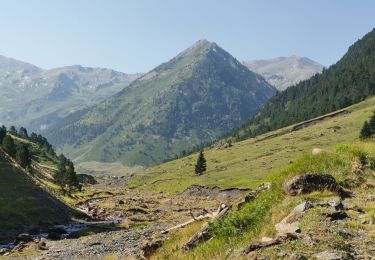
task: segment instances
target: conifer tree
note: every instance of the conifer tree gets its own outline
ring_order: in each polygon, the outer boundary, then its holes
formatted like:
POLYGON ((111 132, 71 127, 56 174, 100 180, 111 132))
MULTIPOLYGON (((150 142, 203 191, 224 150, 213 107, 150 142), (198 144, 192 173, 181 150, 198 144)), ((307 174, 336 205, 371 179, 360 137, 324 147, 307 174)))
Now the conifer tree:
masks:
POLYGON ((206 159, 205 159, 203 151, 200 151, 199 154, 196 165, 195 166, 195 173, 196 175, 200 175, 204 172, 206 171, 206 159))
POLYGON ((30 153, 27 146, 25 145, 21 144, 17 146, 16 153, 16 158, 17 162, 22 166, 20 167, 26 168, 30 167, 31 163, 31 158, 30 153))
POLYGON ((15 127, 15 126, 12 125, 9 129, 9 132, 12 134, 17 135, 17 131, 15 127))
POLYGON ((74 188, 80 189, 81 187, 78 180, 74 167, 73 163, 69 160, 62 154, 59 157, 58 169, 54 176, 54 179, 56 183, 60 186, 61 189, 65 194, 66 190, 69 194, 74 188))
POLYGON ((5 126, 1 126, 3 127, 0 127, 0 144, 2 144, 3 140, 4 139, 6 135, 6 131, 7 131, 5 126))
POLYGON ((374 109, 373 114, 370 119, 368 123, 371 134, 369 135, 371 135, 375 134, 375 111, 374 109))
POLYGON ((19 135, 20 136, 24 138, 28 138, 28 134, 26 128, 22 127, 21 126, 18 133, 19 135))
POLYGON ((14 157, 16 152, 15 148, 15 144, 12 137, 8 135, 6 135, 3 140, 2 144, 3 148, 10 156, 14 157))
POLYGON ((70 161, 68 162, 67 177, 66 175, 67 185, 70 193, 73 187, 78 187, 79 185, 78 179, 75 171, 73 163, 70 161))
POLYGON ((369 123, 367 122, 369 121, 365 121, 362 128, 360 132, 360 139, 362 139, 362 140, 370 138, 372 134, 369 123))

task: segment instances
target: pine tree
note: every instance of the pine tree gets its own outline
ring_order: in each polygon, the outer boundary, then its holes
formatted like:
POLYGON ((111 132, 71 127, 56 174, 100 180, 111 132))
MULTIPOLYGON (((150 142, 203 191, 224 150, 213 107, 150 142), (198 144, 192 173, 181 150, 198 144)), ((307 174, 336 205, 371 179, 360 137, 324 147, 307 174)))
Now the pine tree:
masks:
POLYGON ((78 187, 78 181, 76 173, 74 167, 73 163, 70 160, 68 163, 67 176, 66 175, 67 185, 70 193, 73 187, 78 187))
POLYGON ((18 133, 21 137, 26 138, 28 138, 28 134, 26 128, 22 127, 21 126, 18 133))
POLYGON ((370 138, 372 134, 369 123, 367 122, 369 121, 365 121, 362 128, 360 132, 360 139, 362 139, 362 140, 370 138))
POLYGON ((195 166, 195 173, 196 175, 200 175, 204 172, 206 171, 206 160, 204 156, 203 151, 200 151, 199 154, 196 165, 195 166))
POLYGON ((2 143, 4 138, 5 138, 6 134, 6 130, 7 131, 5 126, 1 126, 3 127, 0 127, 0 145, 2 143))
POLYGON ((21 144, 17 146, 16 153, 16 158, 17 162, 21 165, 21 167, 25 168, 30 167, 31 163, 31 158, 30 153, 27 146, 22 144, 21 144))
POLYGON ((66 180, 65 182, 66 170, 66 162, 67 160, 64 155, 61 154, 59 157, 58 168, 54 176, 55 183, 59 185, 62 190, 64 191, 66 180))
POLYGON ((15 127, 15 126, 12 125, 9 130, 10 133, 16 135, 17 135, 17 131, 15 127))
POLYGON ((375 109, 373 113, 373 114, 370 119, 368 123, 369 127, 368 125, 370 131, 370 135, 371 135, 375 134, 375 109))
POLYGON ((63 155, 61 154, 59 157, 58 169, 54 176, 55 183, 59 185, 61 189, 65 194, 66 190, 69 194, 71 192, 73 188, 75 188, 80 189, 81 187, 78 180, 74 167, 73 163, 69 160, 63 155))
POLYGON ((10 156, 14 157, 16 152, 15 148, 15 144, 12 137, 8 135, 6 135, 3 140, 2 144, 3 148, 10 156))

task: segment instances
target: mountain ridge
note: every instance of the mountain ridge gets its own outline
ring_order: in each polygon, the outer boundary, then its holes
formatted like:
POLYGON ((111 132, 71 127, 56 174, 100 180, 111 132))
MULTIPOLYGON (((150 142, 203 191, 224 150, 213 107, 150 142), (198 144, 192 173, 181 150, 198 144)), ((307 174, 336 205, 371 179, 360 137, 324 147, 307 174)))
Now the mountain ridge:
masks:
POLYGON ((359 102, 375 94, 375 28, 351 45, 345 55, 335 64, 324 70, 321 74, 317 74, 309 79, 301 82, 294 86, 288 88, 284 91, 277 94, 267 102, 262 110, 238 130, 233 131, 232 136, 237 136, 237 139, 242 139, 250 136, 254 136, 265 132, 283 127, 294 123, 299 122, 343 108, 359 102))
POLYGON ((68 155, 73 149, 72 158, 79 154, 79 160, 113 161, 119 159, 125 163, 147 165, 158 163, 196 145, 213 140, 223 133, 240 124, 250 115, 255 113, 267 99, 276 92, 275 88, 267 83, 261 76, 251 72, 237 60, 215 43, 203 40, 186 49, 167 62, 163 63, 141 77, 120 92, 96 105, 73 123, 66 126, 64 122, 53 130, 48 137, 56 145, 62 147, 67 143, 69 147, 64 150, 68 155))
POLYGON ((243 61, 242 63, 246 66, 251 70, 265 77, 268 82, 276 87, 280 91, 284 90, 289 87, 309 78, 314 75, 321 72, 323 70, 324 66, 316 62, 309 58, 301 56, 293 55, 286 57, 279 57, 271 59, 261 60, 255 60, 243 61))
POLYGON ((121 90, 141 74, 128 74, 104 68, 97 68, 85 67, 78 65, 67 66, 45 70, 30 64, 10 58, 4 56, 0 56, 0 100, 2 104, 0 111, 0 123, 8 125, 22 125, 27 127, 32 130, 40 131, 47 128, 61 118, 73 112, 90 106, 121 90))

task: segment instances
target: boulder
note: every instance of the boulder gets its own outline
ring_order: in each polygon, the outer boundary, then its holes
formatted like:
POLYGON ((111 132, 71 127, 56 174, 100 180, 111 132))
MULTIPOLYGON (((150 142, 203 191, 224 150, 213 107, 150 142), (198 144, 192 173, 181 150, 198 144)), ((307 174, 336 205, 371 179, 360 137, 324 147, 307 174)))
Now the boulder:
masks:
POLYGON ((291 212, 291 214, 301 213, 306 211, 307 210, 313 207, 314 207, 313 203, 312 203, 309 201, 303 201, 303 202, 296 206, 291 212))
POLYGON ((332 251, 327 251, 329 250, 312 255, 316 258, 314 259, 327 260, 336 260, 345 259, 345 258, 340 252, 332 251))
POLYGON ((256 198, 256 194, 257 193, 253 192, 248 194, 237 204, 237 209, 240 210, 244 205, 253 200, 256 198))
POLYGON ((289 259, 292 260, 307 260, 307 257, 300 253, 293 253, 291 254, 289 259))
POLYGON ((312 153, 313 155, 317 155, 321 154, 325 152, 323 149, 317 148, 313 148, 312 153))
POLYGON ((68 232, 62 227, 54 227, 49 229, 49 233, 57 233, 61 235, 63 234, 67 234, 68 232))
POLYGON ((30 234, 26 233, 22 233, 18 235, 15 241, 15 244, 18 244, 20 242, 27 242, 25 243, 33 241, 33 237, 30 234))
POLYGON ((38 242, 37 246, 39 250, 47 250, 48 248, 46 245, 45 241, 42 241, 38 242))
POLYGON ((140 252, 141 258, 145 259, 149 259, 149 258, 156 250, 162 246, 163 242, 163 240, 159 239, 154 239, 156 240, 148 241, 143 242, 143 244, 141 248, 141 254, 140 252))
POLYGON ((298 233, 301 231, 299 227, 300 223, 299 221, 295 221, 291 223, 289 223, 286 221, 281 221, 281 222, 275 225, 275 228, 279 235, 280 234, 291 234, 298 233))
POLYGON ((338 211, 331 213, 326 216, 332 221, 337 220, 341 220, 349 217, 345 211, 338 211))
POLYGON ((80 235, 79 231, 74 231, 76 232, 70 232, 72 233, 68 234, 66 238, 69 239, 76 239, 80 237, 80 235))
POLYGON ((305 193, 309 193, 315 191, 319 191, 328 190, 333 192, 337 192, 341 193, 342 189, 331 175, 327 174, 306 173, 302 175, 295 177, 283 183, 283 188, 284 192, 293 196, 305 193))
POLYGON ((61 234, 54 232, 50 232, 49 231, 48 236, 47 238, 51 240, 60 240, 61 238, 61 234))
POLYGON ((10 249, 6 248, 1 248, 0 251, 0 255, 5 255, 11 251, 10 249))
POLYGON ((342 210, 344 209, 344 205, 340 199, 334 198, 332 198, 328 200, 327 204, 332 207, 336 210, 342 210))
POLYGON ((32 226, 34 227, 30 227, 28 231, 29 234, 32 235, 37 235, 41 233, 41 228, 38 226, 32 226))

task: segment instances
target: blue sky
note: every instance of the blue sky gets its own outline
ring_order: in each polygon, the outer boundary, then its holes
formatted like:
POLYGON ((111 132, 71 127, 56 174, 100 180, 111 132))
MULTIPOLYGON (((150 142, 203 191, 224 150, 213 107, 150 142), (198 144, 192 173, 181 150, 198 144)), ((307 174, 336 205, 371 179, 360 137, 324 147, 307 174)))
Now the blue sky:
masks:
POLYGON ((349 46, 375 26, 375 1, 323 0, 261 0, 257 1, 243 0, 135 0, 131 1, 111 0, 0 0, 0 54, 32 63, 43 68, 48 68, 76 64, 88 66, 113 68, 128 73, 145 72, 166 61, 201 38, 205 38, 218 44, 240 60, 255 59, 263 59, 294 54, 311 58, 327 66, 337 61, 346 51, 349 46))

